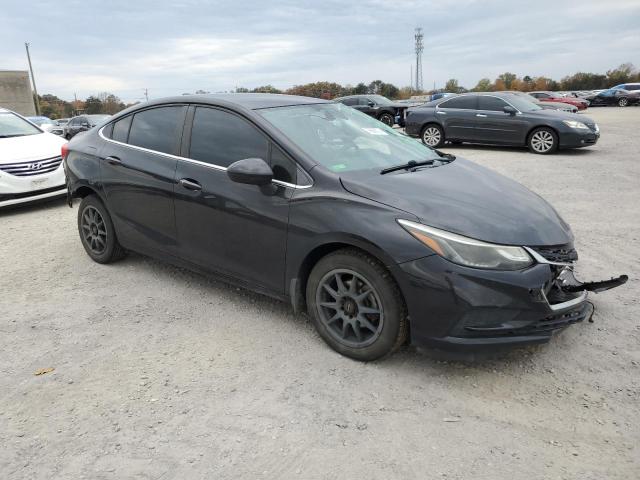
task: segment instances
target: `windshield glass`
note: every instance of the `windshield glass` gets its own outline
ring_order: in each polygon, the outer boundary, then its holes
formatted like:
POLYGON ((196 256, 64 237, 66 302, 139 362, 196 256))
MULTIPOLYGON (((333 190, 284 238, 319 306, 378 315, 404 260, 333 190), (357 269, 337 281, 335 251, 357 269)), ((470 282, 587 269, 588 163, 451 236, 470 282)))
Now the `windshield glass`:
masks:
POLYGON ((508 100, 513 106, 521 112, 526 112, 542 110, 542 108, 533 101, 527 99, 518 95, 512 95, 508 100))
POLYGON ((2 112, 0 115, 0 138, 16 137, 21 136, 38 134, 42 132, 28 122, 13 113, 5 112, 7 113, 2 112))
POLYGON ((27 117, 29 121, 36 124, 36 125, 40 126, 44 124, 54 124, 54 122, 50 119, 46 117, 27 117))
POLYGON ((383 96, 379 95, 371 95, 367 97, 373 100, 378 104, 381 105, 388 105, 394 103, 390 101, 390 100, 383 96))
POLYGON ((333 172, 340 172, 360 171, 373 169, 377 172, 382 169, 413 161, 421 161, 440 158, 434 151, 417 141, 350 107, 338 103, 326 104, 305 105, 265 109, 257 111, 296 144, 313 159, 333 172))
POLYGON ((92 114, 93 115, 88 115, 84 116, 88 119, 88 121, 92 126, 100 124, 100 123, 109 118, 110 118, 110 115, 92 114))

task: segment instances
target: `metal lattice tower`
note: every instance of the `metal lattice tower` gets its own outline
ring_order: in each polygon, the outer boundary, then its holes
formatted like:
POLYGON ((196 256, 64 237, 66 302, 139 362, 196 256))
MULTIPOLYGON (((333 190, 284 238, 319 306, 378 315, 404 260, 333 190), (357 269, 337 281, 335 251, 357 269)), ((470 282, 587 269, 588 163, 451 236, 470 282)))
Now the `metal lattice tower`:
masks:
POLYGON ((422 28, 415 28, 415 46, 416 60, 415 83, 415 87, 417 91, 422 91, 423 89, 422 59, 422 54, 424 49, 423 42, 423 37, 422 28))

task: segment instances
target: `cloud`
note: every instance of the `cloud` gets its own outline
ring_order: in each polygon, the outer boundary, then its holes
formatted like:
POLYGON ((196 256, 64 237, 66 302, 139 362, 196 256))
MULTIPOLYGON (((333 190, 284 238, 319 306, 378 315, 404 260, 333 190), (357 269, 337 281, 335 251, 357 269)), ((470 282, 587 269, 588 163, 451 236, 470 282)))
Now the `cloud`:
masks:
POLYGON ((544 75, 558 78, 577 71, 605 71, 633 58, 639 42, 640 4, 635 0, 611 0, 605 3, 594 0, 560 2, 540 0, 533 6, 505 0, 442 0, 438 2, 369 0, 356 2, 332 0, 317 2, 287 0, 278 2, 177 0, 168 5, 150 0, 98 2, 90 0, 63 2, 40 1, 3 4, 3 16, 10 19, 0 30, 0 69, 26 69, 23 41, 30 41, 39 92, 50 92, 68 99, 110 90, 124 99, 140 99, 144 87, 155 97, 203 89, 211 91, 231 90, 236 86, 253 87, 270 83, 282 88, 311 81, 322 80, 350 83, 380 79, 402 85, 409 84, 413 53, 413 31, 416 25, 424 27, 425 47, 423 62, 425 85, 443 85, 448 78, 457 78, 464 86, 472 86, 482 77, 493 78, 506 70, 522 75, 544 75))

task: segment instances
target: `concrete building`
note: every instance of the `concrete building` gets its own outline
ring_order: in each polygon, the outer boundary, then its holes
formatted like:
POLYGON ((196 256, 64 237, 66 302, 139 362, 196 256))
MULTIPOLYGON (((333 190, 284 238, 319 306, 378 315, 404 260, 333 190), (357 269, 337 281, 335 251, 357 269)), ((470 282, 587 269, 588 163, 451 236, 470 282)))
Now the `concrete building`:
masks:
POLYGON ((36 114, 33 95, 28 71, 4 70, 0 70, 0 107, 9 109, 25 116, 33 116, 36 114))

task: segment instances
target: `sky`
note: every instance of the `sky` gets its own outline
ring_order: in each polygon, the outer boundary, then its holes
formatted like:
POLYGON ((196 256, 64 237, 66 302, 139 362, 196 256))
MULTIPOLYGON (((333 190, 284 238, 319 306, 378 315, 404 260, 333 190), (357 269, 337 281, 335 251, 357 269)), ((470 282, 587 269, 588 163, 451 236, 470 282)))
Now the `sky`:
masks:
POLYGON ((319 80, 353 85, 378 79, 401 86, 410 85, 411 65, 415 65, 414 28, 422 26, 424 34, 423 75, 425 88, 442 87, 449 77, 458 79, 461 85, 471 89, 483 76, 492 79, 506 71, 524 75, 558 78, 580 71, 603 72, 628 61, 640 67, 640 0, 523 1, 519 0, 457 0, 419 1, 405 0, 228 1, 174 0, 170 2, 139 0, 28 1, 0 0, 0 70, 27 70, 24 42, 29 42, 38 93, 51 93, 68 100, 108 91, 127 101, 143 100, 145 88, 151 98, 203 90, 213 92, 270 84, 282 89, 319 80))

